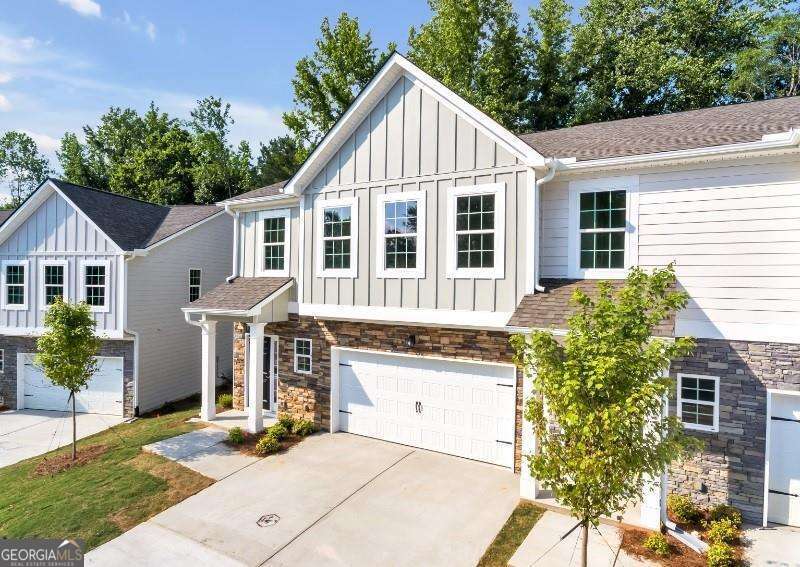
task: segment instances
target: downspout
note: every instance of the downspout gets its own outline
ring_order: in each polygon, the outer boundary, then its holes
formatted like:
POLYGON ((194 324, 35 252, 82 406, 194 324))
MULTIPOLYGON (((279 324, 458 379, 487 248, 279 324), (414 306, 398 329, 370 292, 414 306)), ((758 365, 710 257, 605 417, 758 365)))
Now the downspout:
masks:
POLYGON ((537 232, 534 238, 535 244, 534 262, 535 268, 535 281, 534 290, 537 292, 543 292, 547 290, 539 283, 540 265, 540 248, 539 227, 540 214, 539 207, 542 185, 552 180, 560 166, 561 162, 554 158, 547 158, 546 163, 548 170, 544 177, 535 181, 534 196, 534 225, 537 232))
POLYGON ((238 210, 232 212, 229 205, 225 205, 225 210, 228 214, 232 214, 234 218, 233 258, 232 275, 226 278, 226 282, 230 283, 239 276, 239 250, 240 228, 240 214, 238 210))

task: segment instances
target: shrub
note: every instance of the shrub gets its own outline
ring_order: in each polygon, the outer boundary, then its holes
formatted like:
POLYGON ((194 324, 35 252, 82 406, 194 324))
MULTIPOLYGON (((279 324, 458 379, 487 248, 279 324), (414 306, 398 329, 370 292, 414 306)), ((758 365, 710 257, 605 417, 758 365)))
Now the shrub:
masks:
POLYGON ((304 419, 295 422, 292 428, 293 433, 304 437, 311 434, 315 432, 315 427, 314 422, 304 419))
POLYGON ((288 436, 289 431, 283 424, 279 422, 274 424, 266 429, 266 433, 275 437, 278 441, 282 440, 288 436))
POLYGON ((291 415, 283 413, 278 418, 278 422, 285 427, 287 431, 291 431, 296 421, 291 415))
POLYGON ((711 508, 709 512, 709 521, 714 522, 723 519, 727 519, 731 521, 736 528, 740 528, 742 524, 742 514, 738 509, 729 505, 721 504, 711 508))
POLYGON ((217 404, 222 407, 228 409, 233 407, 233 399, 232 394, 223 393, 218 396, 217 400, 217 404))
POLYGON ((260 438, 255 447, 255 452, 260 455, 268 455, 277 452, 280 448, 279 440, 271 434, 266 434, 260 438))
POLYGON ((733 520, 727 518, 723 518, 718 520, 710 522, 706 535, 709 543, 714 544, 722 543, 725 544, 734 544, 738 541, 739 535, 739 531, 733 520))
POLYGON ((684 523, 692 523, 698 520, 700 516, 700 511, 690 498, 686 496, 672 494, 667 497, 667 509, 677 521, 684 523))
POLYGON ((234 444, 244 444, 244 435, 242 429, 238 427, 234 427, 229 430, 228 437, 229 441, 234 444))
POLYGON ((653 532, 647 536, 643 543, 644 547, 660 557, 667 557, 669 554, 669 545, 666 537, 662 534, 658 532, 653 532))
POLYGON ((722 543, 717 543, 710 546, 706 554, 708 567, 734 567, 736 564, 736 555, 733 548, 729 545, 722 543))

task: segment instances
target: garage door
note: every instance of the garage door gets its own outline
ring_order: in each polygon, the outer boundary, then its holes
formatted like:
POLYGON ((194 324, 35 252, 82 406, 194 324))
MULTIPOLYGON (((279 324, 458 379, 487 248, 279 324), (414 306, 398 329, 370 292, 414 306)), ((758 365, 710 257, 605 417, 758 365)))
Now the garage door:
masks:
MULTIPOLYGON (((123 415, 123 357, 98 357, 98 370, 89 382, 88 388, 83 390, 76 395, 76 408, 77 412, 123 415)), ((68 391, 55 385, 46 378, 41 370, 33 363, 34 354, 19 354, 18 367, 18 379, 22 389, 24 408, 31 409, 65 411, 71 408, 68 391)))
POLYGON ((768 496, 768 521, 776 523, 800 527, 800 459, 797 454, 800 446, 800 395, 783 395, 773 393, 771 397, 768 496))
POLYGON ((341 351, 339 371, 339 418, 340 430, 513 468, 515 429, 515 391, 516 375, 514 367, 434 358, 408 357, 359 351, 341 351))

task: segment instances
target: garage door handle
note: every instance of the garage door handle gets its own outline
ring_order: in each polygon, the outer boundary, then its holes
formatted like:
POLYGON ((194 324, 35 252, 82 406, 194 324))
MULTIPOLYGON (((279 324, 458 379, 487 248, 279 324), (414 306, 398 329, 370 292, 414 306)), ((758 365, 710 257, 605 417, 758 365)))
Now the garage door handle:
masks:
POLYGON ((509 445, 512 445, 513 443, 508 441, 498 440, 495 441, 498 443, 509 445))
POLYGON ((796 498, 800 498, 800 494, 794 494, 782 491, 770 489, 769 492, 775 494, 783 495, 796 498))
POLYGON ((772 416, 771 418, 772 420, 789 422, 800 423, 800 419, 786 418, 782 417, 772 416))

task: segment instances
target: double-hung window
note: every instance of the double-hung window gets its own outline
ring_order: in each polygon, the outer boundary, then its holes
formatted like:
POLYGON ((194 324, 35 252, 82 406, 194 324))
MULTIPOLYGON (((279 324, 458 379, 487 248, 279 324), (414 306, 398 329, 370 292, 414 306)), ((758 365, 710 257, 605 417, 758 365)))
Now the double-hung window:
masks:
POLYGON ((288 276, 289 272, 290 212, 287 208, 276 210, 263 211, 259 214, 260 232, 260 253, 258 261, 260 265, 259 271, 261 276, 288 276))
POLYGON ((449 192, 448 208, 448 277, 483 278, 502 278, 504 274, 505 237, 505 184, 487 184, 475 186, 454 188, 449 192))
POLYGON ((90 307, 94 311, 108 311, 110 298, 108 291, 110 274, 109 273, 109 263, 104 261, 92 261, 83 263, 83 272, 82 276, 83 282, 83 299, 90 307))
POLYGON ((688 374, 678 374, 678 383, 677 388, 678 392, 677 407, 678 417, 687 429, 715 432, 719 430, 719 377, 688 374))
POLYGON ((193 302, 200 298, 201 292, 201 277, 202 277, 200 269, 189 269, 189 302, 193 302))
POLYGON ((358 203, 356 198, 351 199, 329 200, 321 201, 317 206, 317 222, 321 233, 317 267, 318 274, 322 277, 356 277, 357 272, 358 220, 358 203))
POLYGON ((377 246, 376 271, 378 277, 420 278, 425 276, 425 192, 392 193, 379 196, 377 200, 377 246))
POLYGON ((28 280, 28 261, 11 261, 3 263, 3 308, 11 310, 26 310, 28 306, 27 288, 28 280))
POLYGON ((294 371, 298 373, 311 373, 312 369, 312 340, 305 338, 295 338, 294 343, 294 371))
POLYGON ((67 283, 67 263, 62 261, 47 261, 42 263, 40 273, 40 284, 41 288, 40 301, 42 310, 54 303, 57 297, 62 297, 66 302, 67 298, 66 281, 67 283))

